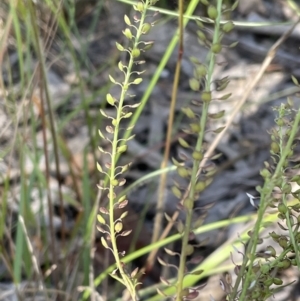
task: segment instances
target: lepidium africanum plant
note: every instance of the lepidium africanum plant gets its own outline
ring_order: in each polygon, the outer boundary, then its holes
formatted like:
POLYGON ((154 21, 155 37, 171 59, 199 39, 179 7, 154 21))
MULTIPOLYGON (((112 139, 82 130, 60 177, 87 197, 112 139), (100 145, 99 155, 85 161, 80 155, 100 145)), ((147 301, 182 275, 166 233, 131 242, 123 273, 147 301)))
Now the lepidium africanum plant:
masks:
MULTIPOLYGON (((271 133, 271 163, 265 161, 265 168, 260 172, 264 180, 264 185, 256 188, 259 194, 259 205, 257 219, 253 231, 249 232, 250 239, 244 255, 242 265, 236 265, 234 272, 238 275, 234 285, 227 283, 225 287, 229 288, 228 295, 228 300, 232 301, 236 300, 243 301, 264 301, 290 283, 283 285, 283 281, 279 276, 281 272, 293 266, 297 266, 300 271, 299 245, 300 241, 299 227, 300 223, 300 216, 299 189, 293 191, 291 183, 295 182, 300 185, 299 165, 291 164, 294 156, 294 149, 296 142, 296 136, 299 130, 300 116, 300 109, 294 111, 292 102, 289 98, 287 104, 282 104, 275 109, 278 116, 275 121, 278 126, 271 133), (263 225, 263 219, 268 209, 275 208, 278 212, 279 226, 283 233, 270 232, 269 235, 279 247, 280 253, 276 252, 276 247, 269 245, 263 252, 257 252, 257 246, 264 240, 258 235, 263 225), (296 202, 288 206, 288 200, 291 196, 296 202)), ((293 77, 294 83, 299 86, 297 80, 293 77)))
MULTIPOLYGON (((177 172, 179 176, 188 180, 189 184, 186 190, 180 184, 176 182, 172 189, 173 194, 181 200, 179 207, 185 214, 185 222, 177 220, 177 229, 182 237, 182 245, 180 254, 176 253, 171 250, 165 249, 168 255, 180 257, 179 268, 175 267, 178 273, 176 281, 171 285, 166 279, 160 278, 165 285, 174 287, 175 293, 173 299, 177 301, 186 300, 191 300, 198 297, 201 286, 190 288, 186 287, 184 280, 187 275, 198 275, 202 273, 202 270, 192 272, 188 272, 186 267, 189 262, 187 258, 193 255, 196 246, 191 243, 194 237, 193 230, 201 225, 204 218, 193 221, 194 203, 199 197, 199 195, 209 184, 215 171, 213 165, 205 165, 205 160, 204 155, 206 148, 204 141, 208 120, 219 119, 224 115, 224 110, 214 114, 209 114, 209 107, 212 101, 216 100, 223 101, 229 98, 231 94, 225 94, 218 99, 214 97, 213 76, 217 55, 222 51, 222 37, 234 28, 233 21, 227 21, 221 25, 221 18, 226 12, 234 10, 237 4, 236 2, 231 8, 224 9, 222 0, 214 1, 200 1, 205 5, 208 16, 213 28, 211 29, 206 28, 202 22, 198 21, 199 30, 197 31, 199 42, 208 48, 208 54, 205 62, 201 62, 195 57, 190 58, 194 66, 194 75, 190 80, 190 88, 194 91, 199 92, 199 100, 194 101, 194 105, 201 106, 201 117, 195 114, 190 106, 182 108, 183 113, 190 119, 190 127, 184 130, 186 134, 196 137, 196 146, 191 146, 186 139, 179 138, 179 144, 183 147, 191 150, 191 158, 182 158, 181 163, 173 158, 173 162, 177 167, 177 172), (189 161, 193 162, 192 168, 189 167, 189 161), (212 39, 208 36, 212 32, 212 39)), ((225 90, 229 82, 227 77, 218 81, 216 88, 219 91, 225 90)), ((166 298, 170 297, 169 290, 157 291, 166 298)), ((220 133, 224 128, 223 126, 213 130, 216 134, 220 133)), ((169 266, 166 262, 159 258, 160 263, 165 266, 169 266)))
POLYGON ((112 252, 116 264, 116 268, 110 275, 124 285, 127 289, 133 301, 137 300, 136 287, 138 284, 138 268, 130 272, 122 261, 124 254, 123 250, 119 250, 117 242, 118 238, 128 236, 132 230, 123 231, 123 220, 127 214, 126 210, 117 218, 115 218, 114 209, 124 209, 128 203, 125 195, 117 199, 116 188, 125 185, 125 180, 121 175, 129 168, 130 163, 123 166, 117 166, 118 156, 127 150, 126 142, 134 137, 134 134, 125 141, 121 137, 123 131, 131 130, 131 128, 121 128, 126 125, 126 119, 130 118, 132 114, 132 110, 139 106, 139 102, 132 104, 125 104, 125 99, 134 99, 134 95, 129 95, 128 90, 131 85, 137 85, 141 83, 143 79, 139 76, 145 71, 135 71, 135 65, 141 65, 145 62, 139 58, 141 54, 152 46, 153 41, 142 41, 142 37, 148 33, 153 24, 146 22, 148 8, 157 1, 151 0, 140 1, 134 6, 135 14, 132 21, 126 14, 123 19, 128 27, 122 31, 127 41, 125 46, 117 42, 116 47, 121 52, 125 52, 129 59, 128 64, 119 60, 118 68, 123 78, 120 82, 109 74, 109 78, 112 83, 120 87, 120 95, 118 100, 109 93, 106 97, 107 103, 116 108, 116 117, 109 116, 101 109, 101 113, 104 117, 111 120, 111 125, 106 126, 106 135, 99 129, 99 134, 101 138, 107 140, 111 146, 111 150, 107 151, 99 147, 100 151, 108 156, 110 160, 103 166, 97 165, 98 171, 104 175, 107 180, 97 186, 107 195, 109 204, 107 208, 101 207, 97 216, 99 223, 98 230, 104 234, 101 238, 101 242, 104 247, 112 252))

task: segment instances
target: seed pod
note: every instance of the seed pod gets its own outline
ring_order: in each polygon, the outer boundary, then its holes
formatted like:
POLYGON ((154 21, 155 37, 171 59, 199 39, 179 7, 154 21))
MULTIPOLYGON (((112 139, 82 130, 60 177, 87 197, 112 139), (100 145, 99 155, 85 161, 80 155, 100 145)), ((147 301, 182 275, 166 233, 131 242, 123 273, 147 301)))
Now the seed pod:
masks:
POLYGON ((189 176, 189 170, 187 168, 183 167, 179 167, 178 166, 177 171, 180 177, 185 178, 189 176))
POLYGON ((201 98, 203 102, 207 103, 211 102, 212 98, 211 92, 209 91, 204 91, 201 96, 201 98))
POLYGON ((222 28, 224 32, 228 33, 233 30, 234 26, 234 23, 231 21, 229 21, 225 23, 222 28))
POLYGON ((278 205, 278 211, 283 214, 285 214, 287 211, 288 210, 285 204, 281 203, 278 205))
POLYGON ((192 156, 194 160, 201 161, 203 158, 203 153, 198 151, 194 151, 192 155, 192 156))
POLYGON ((142 30, 142 34, 146 34, 150 31, 151 27, 151 24, 147 23, 146 23, 144 24, 143 25, 142 30))
POLYGON ((192 210, 194 205, 193 199, 189 198, 186 198, 184 201, 184 207, 189 210, 192 210))
POLYGON ((137 48, 136 48, 132 50, 131 54, 133 58, 136 58, 140 56, 140 50, 137 48))
POLYGON ((273 278, 273 283, 276 285, 282 285, 283 283, 283 281, 279 278, 273 278))
POLYGON ((211 46, 211 51, 216 54, 221 52, 222 48, 222 45, 220 43, 216 43, 211 46))
POLYGON ((273 153, 276 154, 280 152, 280 148, 278 143, 273 141, 271 144, 270 148, 273 153))
POLYGON ((218 12, 215 6, 211 5, 209 5, 207 12, 207 13, 209 17, 210 18, 214 20, 218 17, 218 12))

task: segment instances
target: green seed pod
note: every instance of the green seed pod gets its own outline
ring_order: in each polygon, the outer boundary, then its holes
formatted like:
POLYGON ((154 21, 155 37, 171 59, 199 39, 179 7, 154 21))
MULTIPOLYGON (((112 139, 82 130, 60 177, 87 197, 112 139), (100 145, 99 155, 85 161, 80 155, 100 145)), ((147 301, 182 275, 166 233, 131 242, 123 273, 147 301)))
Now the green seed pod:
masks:
POLYGON ((207 39, 205 33, 202 31, 198 30, 197 33, 198 37, 200 41, 205 42, 207 39))
POLYGON ((114 227, 115 232, 119 233, 120 232, 122 231, 123 227, 123 225, 121 221, 120 221, 116 222, 116 223, 114 227))
POLYGON ((272 278, 268 278, 264 281, 264 285, 268 287, 272 285, 273 283, 273 279, 272 278))
POLYGON ((133 36, 129 28, 126 28, 123 32, 123 33, 130 41, 133 37, 133 36))
POLYGON ((194 205, 193 199, 189 198, 186 198, 184 201, 184 207, 188 210, 192 210, 194 205))
POLYGON ((202 181, 198 182, 195 186, 195 191, 198 192, 202 192, 206 187, 206 183, 202 181))
POLYGON ((282 193, 289 194, 291 193, 292 187, 291 189, 291 184, 289 183, 285 183, 282 189, 282 193))
POLYGON ((199 151, 194 151, 192 155, 193 159, 197 161, 201 161, 203 158, 203 153, 199 151))
POLYGON ((195 118, 195 114, 191 108, 189 107, 185 107, 181 109, 184 114, 185 112, 185 114, 188 118, 193 119, 195 118))
POLYGON ((200 84, 198 80, 194 78, 192 78, 189 80, 190 88, 194 91, 199 91, 200 88, 200 84))
POLYGON ((271 173, 268 171, 270 170, 264 169, 260 172, 260 175, 264 178, 270 178, 271 177, 271 173))
POLYGON ((131 53, 132 57, 135 58, 139 57, 140 55, 140 50, 137 48, 136 48, 132 50, 131 53))
POLYGON ((144 25, 143 23, 142 30, 142 34, 144 34, 144 35, 148 33, 149 32, 151 28, 151 24, 147 23, 145 23, 144 25))
POLYGON ((191 131, 194 133, 199 133, 201 128, 200 129, 200 125, 196 123, 191 123, 193 124, 190 124, 191 131))
POLYGON ((117 179, 113 179, 112 181, 111 179, 111 184, 114 186, 118 186, 118 180, 117 179))
POLYGON ((228 33, 233 30, 234 26, 234 23, 231 21, 229 21, 225 23, 222 28, 225 33, 228 33))
POLYGON ((270 256, 275 257, 276 257, 276 249, 275 251, 274 247, 270 246, 267 246, 266 251, 266 253, 267 251, 269 255, 270 253, 270 256))
POLYGON ((201 96, 201 98, 204 103, 208 103, 211 102, 212 98, 212 96, 211 91, 204 91, 201 96))
POLYGON ((209 17, 210 18, 214 20, 218 17, 218 12, 215 6, 211 5, 209 5, 207 12, 207 13, 209 17))
POLYGON ((205 76, 206 76, 207 72, 207 70, 205 66, 203 65, 199 65, 201 66, 197 66, 195 69, 195 72, 197 77, 201 78, 205 76))
POLYGON ((281 203, 278 205, 278 211, 283 214, 285 214, 287 211, 288 210, 285 204, 281 203))
POLYGON ((189 145, 183 138, 179 137, 178 140, 179 144, 183 147, 185 148, 189 148, 190 146, 189 145))
POLYGON ((208 6, 209 4, 208 0, 200 0, 201 3, 208 6))
POLYGON ((293 266, 297 266, 297 261, 294 257, 292 260, 291 258, 291 263, 293 266))
POLYGON ((273 278, 273 283, 276 285, 282 285, 283 283, 283 281, 279 278, 273 278))
POLYGON ((285 123, 283 119, 281 118, 279 118, 275 120, 276 124, 280 127, 284 126, 285 123))
POLYGON ((290 260, 286 258, 287 259, 285 259, 281 262, 282 264, 282 268, 287 269, 291 266, 291 261, 290 260))
POLYGON ((172 190, 173 193, 178 199, 181 198, 182 194, 180 190, 177 186, 172 186, 171 190, 172 190))
POLYGON ((144 4, 141 2, 139 2, 139 4, 138 2, 136 6, 134 6, 134 9, 140 12, 143 12, 144 10, 144 4))
POLYGON ((216 54, 221 52, 222 48, 222 47, 221 43, 216 43, 211 46, 211 51, 216 54))
POLYGON ((265 264, 261 266, 261 272, 264 274, 270 273, 269 272, 271 268, 269 264, 265 264))
POLYGON ((278 241, 279 245, 284 249, 286 249, 288 245, 288 241, 286 237, 285 236, 281 236, 278 241))
POLYGON ((188 256, 192 255, 194 251, 194 247, 192 245, 188 244, 186 247, 185 252, 187 256, 188 256))
POLYGON ((280 148, 278 143, 274 141, 271 143, 270 150, 271 148, 271 150, 274 154, 278 154, 280 152, 280 148))
POLYGON ((185 178, 189 176, 189 172, 187 168, 183 167, 178 167, 177 170, 177 172, 179 175, 180 176, 183 178, 185 178))

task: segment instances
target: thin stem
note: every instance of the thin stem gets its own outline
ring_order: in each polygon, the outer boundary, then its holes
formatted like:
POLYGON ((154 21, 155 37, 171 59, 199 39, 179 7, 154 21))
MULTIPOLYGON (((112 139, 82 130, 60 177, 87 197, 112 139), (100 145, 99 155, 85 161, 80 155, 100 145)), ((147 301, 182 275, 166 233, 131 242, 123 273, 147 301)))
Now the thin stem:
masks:
MULTIPOLYGON (((168 163, 169 158, 173 127, 174 117, 176 105, 177 94, 180 76, 182 59, 184 49, 183 48, 184 28, 183 26, 184 0, 178 0, 179 8, 179 42, 178 57, 176 65, 174 80, 173 82, 172 95, 169 113, 168 126, 163 160, 161 164, 161 169, 166 168, 168 163)), ((158 193, 158 197, 156 209, 156 214, 154 223, 154 227, 152 239, 152 243, 157 241, 160 235, 163 217, 163 213, 164 193, 166 184, 167 174, 162 172, 160 179, 160 183, 158 193)), ((153 261, 148 263, 151 267, 153 265, 153 261)))

